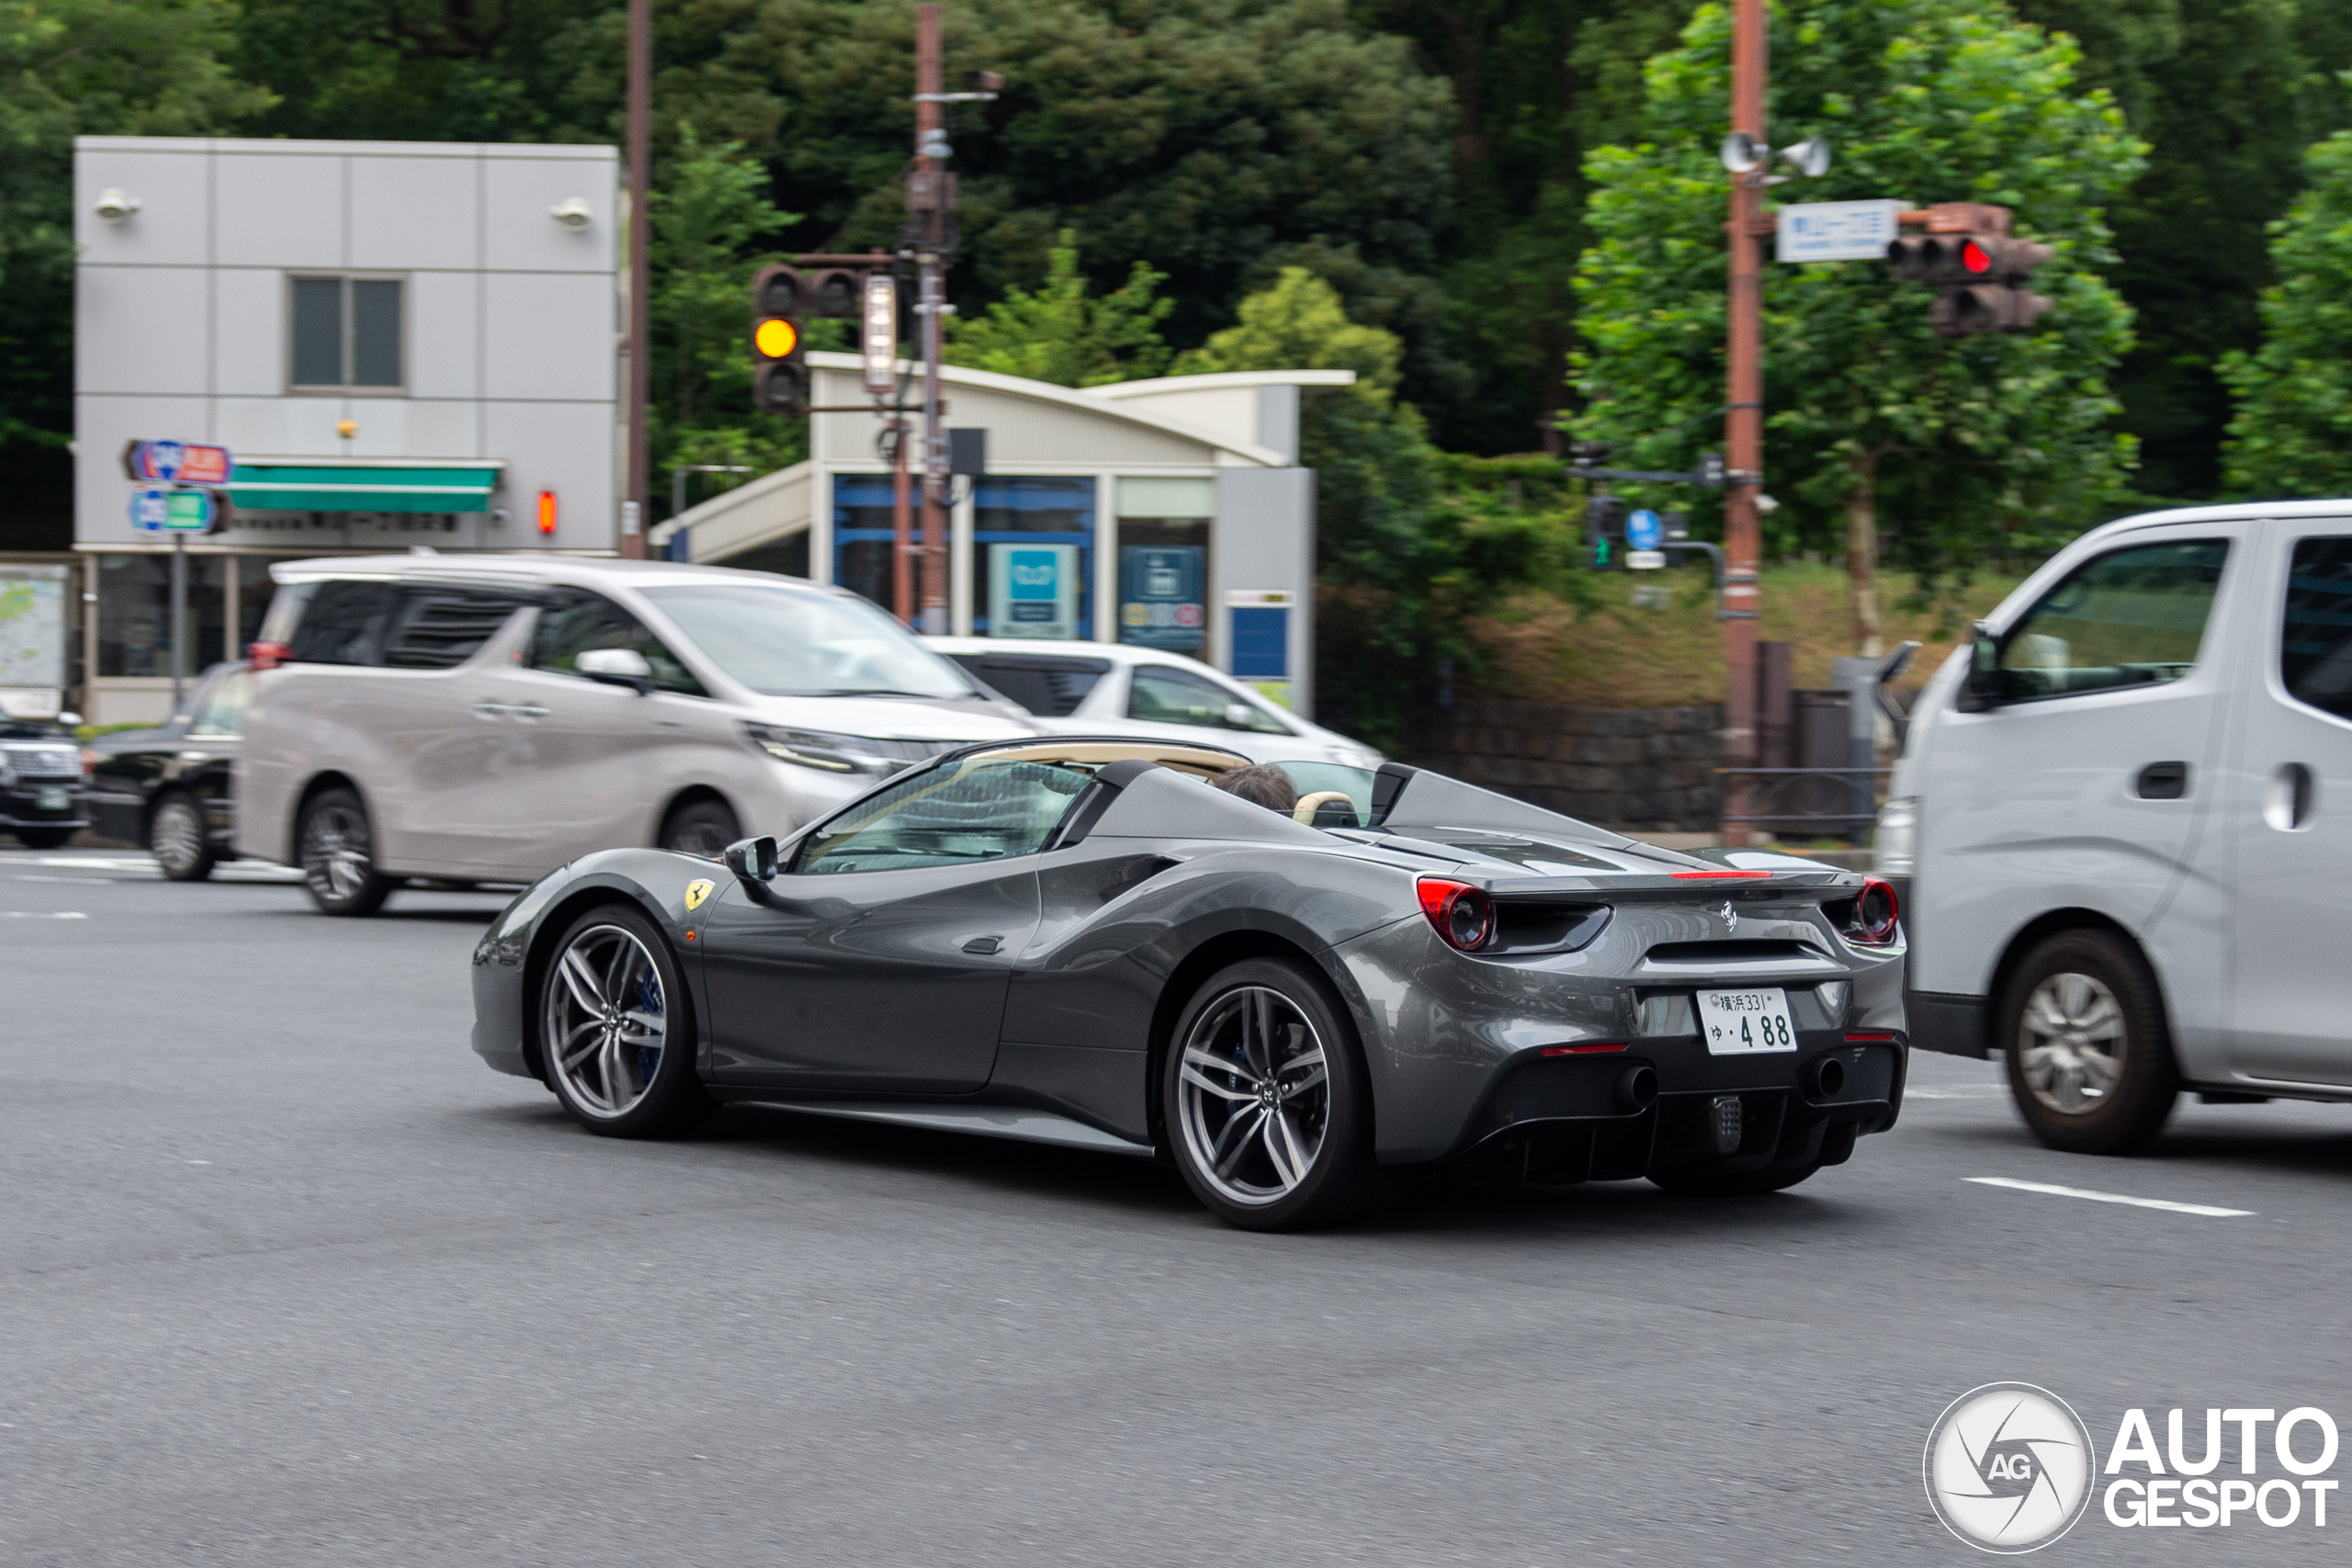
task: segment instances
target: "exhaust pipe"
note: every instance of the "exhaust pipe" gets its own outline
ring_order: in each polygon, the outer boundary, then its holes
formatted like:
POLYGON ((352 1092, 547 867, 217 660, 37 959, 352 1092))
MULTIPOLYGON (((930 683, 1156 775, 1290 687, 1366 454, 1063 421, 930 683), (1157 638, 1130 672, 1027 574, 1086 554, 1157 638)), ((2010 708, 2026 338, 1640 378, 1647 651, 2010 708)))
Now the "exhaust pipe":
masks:
POLYGON ((1655 1070, 1647 1065, 1637 1065, 1629 1067, 1617 1077, 1612 1092, 1615 1103, 1623 1110, 1636 1112, 1645 1111, 1655 1104, 1658 1094, 1658 1080, 1655 1070))
POLYGON ((1833 1055, 1825 1055, 1815 1059, 1804 1071, 1804 1087, 1808 1098, 1818 1100, 1836 1099, 1842 1089, 1846 1080, 1846 1067, 1833 1055))

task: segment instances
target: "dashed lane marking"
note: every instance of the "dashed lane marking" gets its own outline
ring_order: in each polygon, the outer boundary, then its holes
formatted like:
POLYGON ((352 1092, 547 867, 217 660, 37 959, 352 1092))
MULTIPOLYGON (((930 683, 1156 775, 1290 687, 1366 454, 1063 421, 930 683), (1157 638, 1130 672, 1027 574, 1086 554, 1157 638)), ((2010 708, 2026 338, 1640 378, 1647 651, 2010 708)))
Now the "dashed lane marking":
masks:
POLYGON ((2046 1183, 1996 1177, 1980 1177, 1962 1179, 1978 1184, 2043 1194, 2209 1217, 2248 1217, 2256 1213, 2252 1211, 2110 1193, 2046 1183))

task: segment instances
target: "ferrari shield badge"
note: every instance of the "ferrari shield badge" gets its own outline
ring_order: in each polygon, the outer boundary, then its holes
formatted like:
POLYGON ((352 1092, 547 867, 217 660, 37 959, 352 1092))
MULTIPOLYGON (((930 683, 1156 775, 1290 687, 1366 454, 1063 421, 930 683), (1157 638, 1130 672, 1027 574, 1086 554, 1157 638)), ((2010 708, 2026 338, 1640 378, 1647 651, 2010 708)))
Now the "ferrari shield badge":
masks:
POLYGON ((697 879, 689 883, 684 893, 684 907, 690 912, 698 909, 714 890, 715 883, 707 879, 697 879))

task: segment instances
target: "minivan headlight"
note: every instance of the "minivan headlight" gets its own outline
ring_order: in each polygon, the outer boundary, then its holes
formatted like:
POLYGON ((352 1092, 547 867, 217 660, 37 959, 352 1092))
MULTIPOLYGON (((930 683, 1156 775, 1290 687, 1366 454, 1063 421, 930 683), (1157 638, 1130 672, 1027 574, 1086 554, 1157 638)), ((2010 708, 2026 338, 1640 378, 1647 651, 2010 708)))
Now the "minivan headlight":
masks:
POLYGON ((887 775, 908 765, 904 759, 879 754, 888 744, 868 738, 748 723, 743 728, 746 739, 755 749, 776 760, 829 773, 887 775))
POLYGON ((1873 873, 1880 877, 1896 876, 1908 877, 1916 874, 1919 796, 1889 798, 1879 814, 1873 842, 1873 873))

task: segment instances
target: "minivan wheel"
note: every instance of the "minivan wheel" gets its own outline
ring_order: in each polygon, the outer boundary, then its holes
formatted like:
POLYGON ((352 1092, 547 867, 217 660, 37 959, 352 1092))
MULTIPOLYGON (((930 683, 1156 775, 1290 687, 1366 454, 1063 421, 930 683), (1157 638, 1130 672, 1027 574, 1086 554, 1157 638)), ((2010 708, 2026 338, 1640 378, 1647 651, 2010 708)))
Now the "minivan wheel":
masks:
POLYGON ((1163 1094, 1168 1137, 1182 1177, 1204 1206, 1232 1225, 1259 1231, 1290 1230, 1344 1222, 1381 1196, 1383 1176, 1374 1157, 1371 1088, 1349 1021, 1317 977, 1295 963, 1264 958, 1235 964, 1211 977, 1189 1002, 1172 1032, 1164 1068, 1163 1094))
POLYGON ((707 797, 687 802, 673 809, 664 822, 659 846, 663 850, 718 860, 727 846, 742 836, 735 813, 723 802, 707 797))
POLYGON ((391 889, 392 882, 378 871, 373 861, 370 824, 364 802, 350 789, 338 787, 323 790, 305 805, 298 829, 300 865, 308 891, 322 914, 360 917, 377 911, 391 889))
POLYGON ((173 881, 194 882, 209 879, 219 859, 210 843, 201 810, 188 795, 175 792, 165 795, 155 807, 149 822, 148 847, 164 875, 173 881))
POLYGON ((2143 1147, 2154 1138, 2170 1113, 2181 1082, 2154 977, 2135 948, 2113 932, 2082 929, 2055 935, 2036 947, 2010 978, 1997 1017, 1996 1041, 2005 1057, 2013 1097, 2030 1131, 2049 1146, 2071 1152, 2117 1155, 2143 1147))
POLYGON ((634 908, 607 904, 582 913, 561 935, 540 978, 540 1045, 547 1080, 571 1116, 589 1132, 617 1137, 658 1136, 687 1130, 710 1117, 717 1106, 698 1077, 691 1000, 667 941, 653 922, 634 908))

